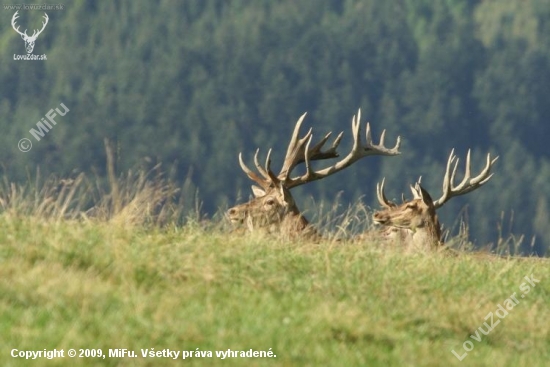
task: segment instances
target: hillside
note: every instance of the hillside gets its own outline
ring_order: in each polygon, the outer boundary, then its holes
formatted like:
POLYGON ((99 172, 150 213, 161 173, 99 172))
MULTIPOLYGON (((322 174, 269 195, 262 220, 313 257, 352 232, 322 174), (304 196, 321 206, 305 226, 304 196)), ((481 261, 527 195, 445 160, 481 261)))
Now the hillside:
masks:
POLYGON ((454 258, 440 253, 408 255, 370 243, 337 242, 328 240, 320 243, 292 242, 231 231, 224 221, 202 221, 188 217, 181 225, 169 218, 161 223, 157 214, 168 212, 161 206, 153 214, 148 207, 164 185, 143 184, 141 189, 120 182, 117 200, 109 193, 95 211, 79 211, 75 205, 80 201, 74 190, 25 191, 11 184, 11 191, 2 191, 3 211, 0 215, 0 325, 1 361, 3 366, 125 366, 175 365, 166 352, 178 352, 178 364, 209 366, 360 366, 462 366, 545 366, 550 356, 549 322, 550 266, 545 258, 498 257, 488 254, 463 252, 454 258), (47 351, 63 350, 64 357, 28 361, 10 356, 29 351, 47 351), (240 357, 240 352, 261 353, 266 357, 240 357), (88 357, 68 357, 70 348, 83 355, 88 357), (492 314, 494 329, 488 332, 487 324, 492 314), (151 357, 151 351, 162 352, 158 357, 151 357), (112 214, 101 219, 99 212, 112 214), (133 350, 137 357, 126 356, 133 350))

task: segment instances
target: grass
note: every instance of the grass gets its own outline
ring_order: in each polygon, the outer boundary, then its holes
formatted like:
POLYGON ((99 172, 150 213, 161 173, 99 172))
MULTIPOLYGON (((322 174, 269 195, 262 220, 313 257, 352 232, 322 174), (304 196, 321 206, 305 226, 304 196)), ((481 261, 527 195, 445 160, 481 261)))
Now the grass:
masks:
POLYGON ((0 190, 0 366, 162 366, 167 365, 232 366, 546 366, 550 357, 550 266, 549 259, 485 256, 466 253, 451 258, 440 253, 407 255, 367 243, 338 242, 302 243, 231 232, 221 223, 182 219, 182 207, 172 204, 177 191, 164 177, 136 172, 116 177, 112 168, 106 187, 81 176, 68 180, 51 179, 20 186, 5 181, 0 190), (10 357, 13 349, 23 351, 64 350, 65 358, 28 360, 10 357), (176 361, 166 358, 142 357, 142 350, 193 351, 193 357, 176 361), (272 351, 276 358, 218 358, 215 351, 272 351), (106 357, 71 358, 66 355, 69 349, 100 350, 106 357), (518 302, 502 320, 495 313, 515 291, 518 302), (135 351, 137 358, 108 356, 109 350, 119 348, 135 351), (496 325, 487 336, 481 333, 486 317, 491 311, 496 325), (525 294, 525 275, 541 280, 525 294), (213 357, 195 357, 196 351, 211 352, 213 357), (462 362, 450 351, 464 357, 462 362), (465 355, 464 344, 470 351, 465 355))
POLYGON ((547 260, 532 258, 487 259, 468 255, 450 258, 440 254, 408 255, 375 249, 370 244, 322 243, 287 243, 263 237, 228 235, 226 231, 190 223, 182 227, 140 229, 109 222, 58 220, 0 214, 0 293, 1 361, 4 366, 83 365, 107 365, 158 366, 175 364, 168 358, 141 358, 141 349, 203 351, 212 351, 213 358, 191 358, 177 362, 193 365, 301 366, 404 365, 432 366, 449 365, 545 366, 550 358, 550 268, 547 260), (138 352, 139 358, 42 359, 33 361, 10 358, 11 348, 25 350, 99 348, 107 355, 109 348, 126 348, 138 352), (478 342, 469 337, 483 324, 485 316, 515 292, 519 294, 524 277, 532 274, 540 281, 498 325, 478 342), (267 351, 271 348, 277 358, 215 358, 216 350, 253 350, 267 351), (474 348, 461 363, 451 352, 452 348, 461 356, 465 340, 472 340, 474 348))

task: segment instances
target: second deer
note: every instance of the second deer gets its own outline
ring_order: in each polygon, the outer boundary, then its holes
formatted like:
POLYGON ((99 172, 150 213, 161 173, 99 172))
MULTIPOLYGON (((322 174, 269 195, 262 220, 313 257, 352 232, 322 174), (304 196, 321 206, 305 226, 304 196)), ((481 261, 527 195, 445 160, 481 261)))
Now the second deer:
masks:
POLYGON ((417 182, 414 186, 410 186, 414 199, 406 201, 399 205, 388 200, 384 193, 384 180, 377 187, 377 197, 379 202, 384 209, 373 214, 373 221, 386 227, 381 234, 390 241, 399 242, 408 250, 432 250, 441 247, 441 227, 435 210, 442 206, 453 197, 463 195, 477 189, 489 181, 493 175, 490 171, 498 156, 492 159, 489 153, 487 157, 487 162, 480 174, 472 178, 470 164, 470 150, 467 154, 464 179, 455 187, 454 182, 459 160, 454 154, 454 149, 449 156, 443 182, 443 193, 441 197, 434 201, 426 190, 417 182))

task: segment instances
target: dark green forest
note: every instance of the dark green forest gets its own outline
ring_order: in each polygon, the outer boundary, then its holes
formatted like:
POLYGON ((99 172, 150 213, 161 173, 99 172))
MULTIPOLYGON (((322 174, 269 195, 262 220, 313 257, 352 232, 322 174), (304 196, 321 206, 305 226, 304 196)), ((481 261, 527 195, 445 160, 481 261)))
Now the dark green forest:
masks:
POLYGON ((0 28, 0 170, 4 181, 25 182, 39 169, 43 176, 73 177, 82 171, 102 177, 106 175, 105 137, 116 146, 118 173, 137 167, 148 169, 160 162, 180 182, 188 209, 193 210, 198 198, 207 217, 249 197, 251 182, 238 166, 239 151, 250 164, 257 146, 262 157, 273 147, 273 169, 279 169, 293 127, 299 116, 308 111, 305 123, 318 139, 328 131, 345 131, 341 151, 350 149, 352 116, 361 108, 364 123, 370 121, 376 143, 382 130, 387 129, 387 144, 392 146, 399 134, 402 138, 401 157, 367 157, 339 174, 294 190, 296 199, 306 214, 313 203, 333 202, 338 195, 342 210, 359 200, 376 209, 375 184, 385 177, 388 196, 398 199, 419 176, 432 195, 439 196, 447 158, 453 147, 463 163, 468 149, 472 149, 472 167, 475 174, 483 167, 487 153, 500 156, 490 183, 474 192, 452 200, 438 211, 444 225, 455 230, 458 220, 467 221, 471 240, 480 246, 498 242, 499 238, 524 235, 522 253, 548 254, 550 243, 550 150, 547 143, 550 133, 550 0, 467 1, 463 0, 356 0, 328 1, 297 0, 65 1, 62 10, 19 10, 18 24, 22 29, 40 29, 45 11, 50 21, 38 37, 32 54, 47 56, 47 60, 15 60, 14 55, 26 55, 24 42, 12 27, 13 1, 2 1, 0 28), (38 141, 29 133, 49 112, 63 104, 70 110, 38 141), (17 142, 26 137, 32 142, 32 150, 21 153, 17 142))

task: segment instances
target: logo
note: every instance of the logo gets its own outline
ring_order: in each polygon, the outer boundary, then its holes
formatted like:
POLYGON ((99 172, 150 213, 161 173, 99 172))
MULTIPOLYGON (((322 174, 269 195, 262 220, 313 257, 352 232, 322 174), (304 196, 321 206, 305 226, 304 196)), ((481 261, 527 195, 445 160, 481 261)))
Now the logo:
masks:
MULTIPOLYGON (((45 12, 43 18, 46 20, 42 24, 42 29, 38 30, 34 30, 32 36, 27 35, 27 29, 23 32, 19 31, 19 26, 16 25, 16 20, 19 16, 17 10, 12 18, 11 23, 13 28, 17 33, 21 35, 22 39, 24 40, 26 51, 28 55, 26 56, 31 56, 34 48, 36 39, 42 32, 45 28, 48 23, 49 19, 47 14, 45 12)), ((13 58, 15 59, 16 54, 13 58)), ((44 56, 46 55, 41 55, 44 56)), ((25 59, 27 58, 22 58, 25 59)))

